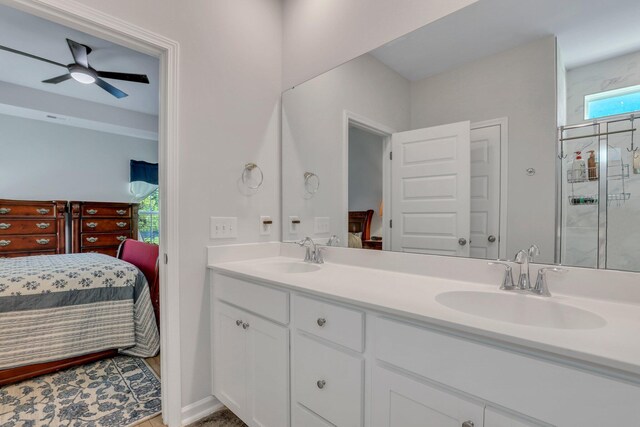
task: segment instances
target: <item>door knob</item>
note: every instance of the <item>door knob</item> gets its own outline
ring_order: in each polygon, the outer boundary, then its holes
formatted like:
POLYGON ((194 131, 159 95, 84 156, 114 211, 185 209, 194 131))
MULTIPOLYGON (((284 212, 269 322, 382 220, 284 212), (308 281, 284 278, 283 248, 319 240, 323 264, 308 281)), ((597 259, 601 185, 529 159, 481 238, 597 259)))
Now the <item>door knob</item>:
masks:
POLYGON ((467 244, 467 240, 464 238, 459 238, 458 242, 460 246, 465 246, 467 244))
POLYGON ((488 236, 488 240, 490 243, 494 243, 496 241, 496 237, 494 235, 490 235, 488 236))

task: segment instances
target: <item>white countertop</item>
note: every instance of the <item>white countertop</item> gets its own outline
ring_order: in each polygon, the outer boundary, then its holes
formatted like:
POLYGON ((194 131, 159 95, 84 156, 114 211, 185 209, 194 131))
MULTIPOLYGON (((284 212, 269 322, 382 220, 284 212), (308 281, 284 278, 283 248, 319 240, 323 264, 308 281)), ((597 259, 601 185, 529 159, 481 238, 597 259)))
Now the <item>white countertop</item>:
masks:
MULTIPOLYGON (((548 301, 564 304, 594 313, 605 319, 606 325, 593 329, 560 329, 532 326, 491 319, 452 309, 436 301, 436 295, 450 291, 482 291, 498 293, 508 293, 498 290, 498 282, 494 287, 484 284, 353 266, 328 262, 319 266, 318 271, 299 273, 285 273, 269 270, 269 264, 301 262, 298 258, 272 257, 229 262, 210 263, 208 267, 217 272, 242 278, 251 279, 348 303, 380 312, 415 320, 463 334, 490 339, 492 343, 499 343, 519 346, 545 356, 559 356, 585 363, 594 368, 602 368, 618 376, 633 374, 635 381, 640 381, 640 305, 555 294, 548 301)), ((531 295, 516 294, 517 298, 543 298, 531 295)))

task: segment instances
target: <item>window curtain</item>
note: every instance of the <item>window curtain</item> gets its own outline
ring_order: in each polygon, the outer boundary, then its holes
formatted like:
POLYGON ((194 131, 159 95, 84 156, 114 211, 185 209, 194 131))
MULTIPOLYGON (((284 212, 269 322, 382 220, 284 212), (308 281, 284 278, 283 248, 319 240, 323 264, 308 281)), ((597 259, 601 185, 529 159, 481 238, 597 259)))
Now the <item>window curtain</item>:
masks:
POLYGON ((137 202, 146 198, 158 188, 158 164, 145 162, 146 161, 130 160, 130 192, 137 202))

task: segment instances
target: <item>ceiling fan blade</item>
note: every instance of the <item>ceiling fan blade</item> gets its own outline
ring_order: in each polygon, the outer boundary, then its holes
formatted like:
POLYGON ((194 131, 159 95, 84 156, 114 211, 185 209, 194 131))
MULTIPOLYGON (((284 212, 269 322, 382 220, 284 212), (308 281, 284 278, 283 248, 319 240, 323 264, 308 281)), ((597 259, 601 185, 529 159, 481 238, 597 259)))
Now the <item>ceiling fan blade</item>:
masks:
POLYGON ((142 83, 149 84, 149 80, 147 75, 141 74, 136 74, 113 72, 101 71, 97 71, 98 76, 105 78, 122 80, 125 81, 129 81, 138 83, 142 83))
POLYGON ((66 39, 70 49, 75 62, 80 65, 86 68, 89 67, 88 63, 88 59, 87 55, 92 50, 87 46, 81 44, 69 39, 66 39))
POLYGON ((71 75, 68 73, 46 80, 42 81, 42 83, 58 84, 71 78, 71 75))
POLYGON ((115 87, 103 80, 99 78, 97 78, 95 83, 103 89, 119 99, 122 98, 126 97, 129 95, 115 87))
POLYGON ((67 68, 67 66, 63 64, 53 61, 24 52, 0 45, 0 50, 4 50, 13 53, 21 55, 48 63, 62 67, 67 68))

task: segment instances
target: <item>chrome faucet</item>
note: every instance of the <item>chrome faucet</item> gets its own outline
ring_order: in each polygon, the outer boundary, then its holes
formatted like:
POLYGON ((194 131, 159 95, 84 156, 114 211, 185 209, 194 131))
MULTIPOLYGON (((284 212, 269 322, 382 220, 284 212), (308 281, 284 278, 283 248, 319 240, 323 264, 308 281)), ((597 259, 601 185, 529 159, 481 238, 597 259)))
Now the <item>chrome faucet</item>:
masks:
POLYGON ((310 237, 306 237, 298 243, 298 245, 306 248, 305 258, 304 261, 306 262, 320 264, 324 263, 323 257, 321 252, 322 248, 315 244, 315 243, 310 237))
POLYGON ((327 246, 339 246, 341 242, 339 237, 338 236, 334 234, 329 239, 327 243, 327 246))
POLYGON ((517 288, 521 290, 531 290, 532 288, 530 276, 529 263, 534 261, 535 257, 539 255, 540 253, 538 246, 534 244, 527 250, 521 250, 516 254, 515 258, 515 262, 521 265, 520 269, 520 273, 517 285, 517 288))

